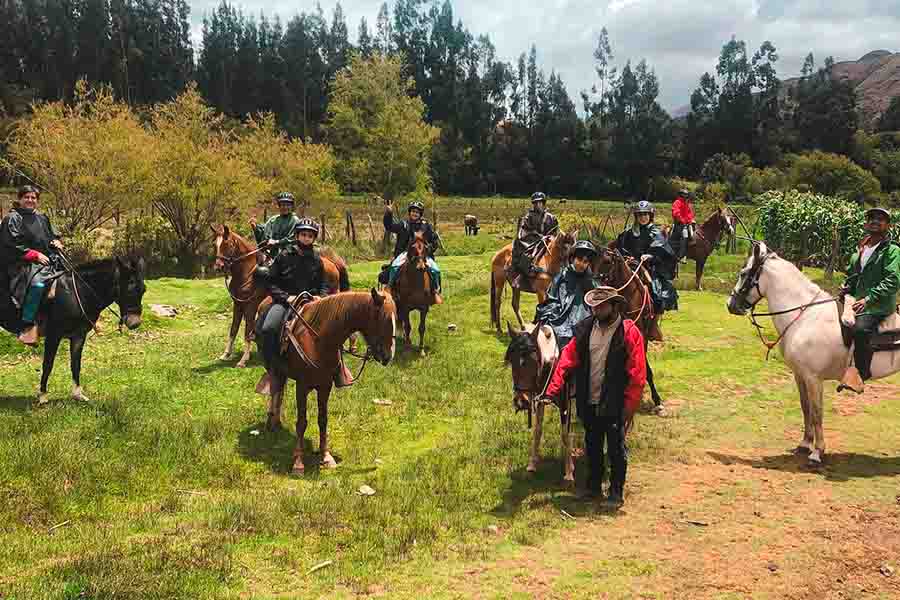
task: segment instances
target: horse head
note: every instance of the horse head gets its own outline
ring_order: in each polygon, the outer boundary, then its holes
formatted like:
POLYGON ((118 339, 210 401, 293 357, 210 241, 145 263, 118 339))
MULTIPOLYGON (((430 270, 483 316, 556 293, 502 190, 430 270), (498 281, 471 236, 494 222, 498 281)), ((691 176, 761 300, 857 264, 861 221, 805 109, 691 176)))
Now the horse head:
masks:
POLYGON ((740 272, 734 288, 728 300, 727 307, 730 312, 735 315, 744 315, 756 305, 766 295, 759 285, 765 263, 769 258, 775 255, 769 251, 764 242, 754 242, 752 251, 744 267, 740 272))
POLYGON ((410 264, 415 264, 417 270, 422 271, 426 270, 426 261, 428 249, 428 245, 425 240, 423 231, 416 231, 407 248, 407 259, 410 264))
POLYGON ((549 248, 551 255, 557 255, 563 257, 567 257, 572 247, 576 241, 574 233, 564 232, 560 232, 551 242, 549 248))
POLYGON ((396 347, 395 339, 396 333, 396 307, 392 296, 388 293, 379 292, 372 287, 371 292, 371 309, 372 313, 365 323, 362 334, 374 358, 383 365, 387 366, 394 356, 396 347))
POLYGON ((721 206, 718 211, 719 221, 720 227, 722 231, 726 232, 728 236, 734 236, 735 234, 736 219, 733 215, 729 215, 727 208, 721 206))
POLYGON ((214 235, 214 245, 216 253, 214 265, 214 269, 221 272, 230 269, 232 265, 242 260, 251 259, 256 260, 248 253, 252 252, 253 248, 249 243, 240 236, 230 230, 231 229, 225 224, 216 226, 209 225, 214 235))
POLYGON ((625 258, 616 250, 607 248, 602 246, 598 246, 599 250, 592 264, 592 270, 595 276, 603 281, 607 285, 616 285, 616 281, 620 284, 626 279, 625 274, 625 258))
POLYGON ((532 398, 542 393, 545 385, 552 373, 548 372, 553 365, 556 342, 552 329, 545 325, 528 325, 523 331, 517 331, 507 322, 508 330, 511 340, 505 355, 504 362, 511 366, 513 385, 513 406, 517 411, 527 409, 532 398))
POLYGON ((141 323, 142 307, 142 298, 147 289, 144 280, 145 264, 143 258, 116 258, 116 265, 118 272, 117 280, 116 301, 119 307, 121 315, 121 324, 125 324, 130 331, 139 327, 141 323))

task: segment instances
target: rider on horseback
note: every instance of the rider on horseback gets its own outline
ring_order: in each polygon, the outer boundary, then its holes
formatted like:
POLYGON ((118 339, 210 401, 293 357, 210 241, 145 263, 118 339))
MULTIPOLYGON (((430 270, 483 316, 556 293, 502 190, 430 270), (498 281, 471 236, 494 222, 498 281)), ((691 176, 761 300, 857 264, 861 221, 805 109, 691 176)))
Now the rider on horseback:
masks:
POLYGON ((435 304, 441 304, 443 301, 440 295, 441 287, 441 274, 440 269, 434 258, 434 252, 438 245, 439 239, 431 224, 423 218, 425 208, 423 203, 419 201, 413 201, 408 206, 408 220, 399 220, 394 218, 390 202, 386 203, 383 221, 385 230, 397 236, 393 254, 393 260, 389 267, 386 278, 382 272, 379 282, 390 285, 395 282, 401 267, 406 261, 406 253, 417 232, 421 231, 428 248, 427 268, 431 276, 435 299, 435 304))
POLYGON ((3 281, 4 292, 8 289, 12 300, 21 310, 20 318, 24 326, 18 337, 21 342, 34 346, 38 340, 36 319, 48 282, 56 271, 52 265, 63 245, 46 215, 36 210, 40 194, 37 188, 27 185, 20 188, 17 195, 17 203, 0 227, 0 277, 3 281))
POLYGON ((296 227, 301 219, 294 214, 295 197, 289 192, 281 192, 275 198, 280 214, 272 216, 264 225, 259 225, 254 217, 250 218, 249 223, 257 243, 264 251, 269 258, 276 256, 278 252, 288 247, 292 244, 296 227))
POLYGON ((686 189, 682 189, 673 203, 672 208, 673 227, 670 239, 673 247, 679 260, 683 259, 693 238, 696 225, 694 209, 692 205, 693 198, 693 194, 686 189))
POLYGON ((868 235, 860 244, 859 251, 851 257, 846 280, 842 292, 857 299, 852 307, 857 316, 853 327, 854 355, 853 365, 847 369, 840 389, 848 388, 861 393, 864 382, 872 377, 870 369, 873 356, 870 337, 877 332, 880 324, 896 310, 898 289, 900 289, 900 247, 893 244, 888 234, 891 222, 891 214, 885 208, 872 208, 867 211, 865 229, 868 235))
POLYGON ((634 223, 632 228, 623 232, 617 239, 616 248, 624 255, 642 261, 652 278, 651 293, 655 311, 659 313, 669 310, 677 310, 678 295, 672 282, 676 264, 675 253, 660 229, 653 221, 655 210, 650 202, 643 200, 633 205, 634 223))
POLYGON ((517 276, 513 281, 514 285, 519 285, 522 277, 528 278, 540 272, 540 269, 534 266, 534 258, 536 253, 540 248, 540 243, 543 237, 550 235, 558 229, 558 222, 555 216, 546 209, 546 195, 540 192, 535 192, 531 198, 532 208, 520 219, 518 233, 512 249, 512 267, 517 276))
POLYGON ((316 298, 328 295, 329 289, 323 277, 324 269, 321 258, 313 246, 319 232, 319 225, 311 218, 302 218, 295 227, 293 243, 278 254, 268 272, 266 283, 272 298, 272 304, 263 321, 257 324, 261 351, 267 370, 283 370, 280 352, 281 333, 285 320, 292 312, 288 297, 306 292, 316 298))
POLYGON ((573 336, 575 325, 591 315, 591 311, 584 301, 585 293, 601 285, 593 275, 591 265, 598 252, 590 241, 583 240, 576 243, 572 251, 572 264, 566 267, 554 278, 545 301, 537 307, 534 321, 549 325, 554 330, 559 348, 565 347, 573 336))
POLYGON ((587 497, 602 497, 602 480, 604 469, 604 437, 609 450, 610 468, 609 503, 617 507, 622 505, 627 466, 627 449, 625 445, 626 424, 638 407, 646 380, 646 362, 643 337, 634 322, 623 317, 622 311, 625 301, 614 287, 600 287, 588 292, 584 300, 591 309, 592 315, 578 323, 574 330, 574 337, 564 348, 544 396, 551 398, 557 397, 563 389, 567 377, 573 375, 575 379, 577 413, 585 428, 585 448, 589 462, 587 497))

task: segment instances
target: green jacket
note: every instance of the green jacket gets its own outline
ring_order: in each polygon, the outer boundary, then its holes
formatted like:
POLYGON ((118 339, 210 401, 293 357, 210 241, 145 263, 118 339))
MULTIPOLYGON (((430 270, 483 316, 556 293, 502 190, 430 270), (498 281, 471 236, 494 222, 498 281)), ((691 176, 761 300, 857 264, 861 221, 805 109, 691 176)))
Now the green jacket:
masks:
POLYGON ((867 306, 862 314, 883 316, 891 314, 896 310, 898 289, 900 289, 900 248, 892 243, 890 239, 885 239, 876 249, 862 270, 860 270, 860 252, 854 253, 851 258, 847 271, 847 277, 844 288, 857 299, 867 298, 867 306))
POLYGON ((263 225, 257 225, 253 231, 257 244, 271 239, 278 242, 277 249, 282 249, 290 246, 293 241, 293 234, 294 228, 300 220, 293 212, 287 216, 277 215, 273 216, 263 225))

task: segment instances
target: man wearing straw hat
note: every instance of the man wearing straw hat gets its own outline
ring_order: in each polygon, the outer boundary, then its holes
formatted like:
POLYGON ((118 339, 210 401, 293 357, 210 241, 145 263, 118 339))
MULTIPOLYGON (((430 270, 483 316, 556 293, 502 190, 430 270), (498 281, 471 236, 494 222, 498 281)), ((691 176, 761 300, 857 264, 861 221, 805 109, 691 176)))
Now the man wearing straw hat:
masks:
POLYGON ((623 506, 627 461, 625 434, 638 407, 646 380, 646 363, 643 338, 639 330, 632 320, 623 318, 622 311, 625 301, 615 288, 602 286, 587 292, 584 301, 591 309, 592 315, 576 325, 573 339, 564 347, 545 395, 548 399, 557 397, 570 375, 575 377, 577 413, 585 429, 585 450, 590 464, 585 498, 602 498, 602 478, 605 464, 604 440, 607 446, 610 460, 610 480, 608 504, 616 508, 623 506))

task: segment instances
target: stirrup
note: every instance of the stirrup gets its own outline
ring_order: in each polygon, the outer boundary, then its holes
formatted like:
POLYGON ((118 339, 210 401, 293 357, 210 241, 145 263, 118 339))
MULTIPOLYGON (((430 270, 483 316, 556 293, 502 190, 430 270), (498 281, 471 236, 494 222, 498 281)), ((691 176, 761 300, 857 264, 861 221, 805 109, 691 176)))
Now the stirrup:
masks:
POLYGON ((865 390, 865 384, 858 370, 855 366, 852 366, 847 368, 841 381, 836 390, 840 392, 847 390, 853 391, 857 394, 862 394, 865 390))

